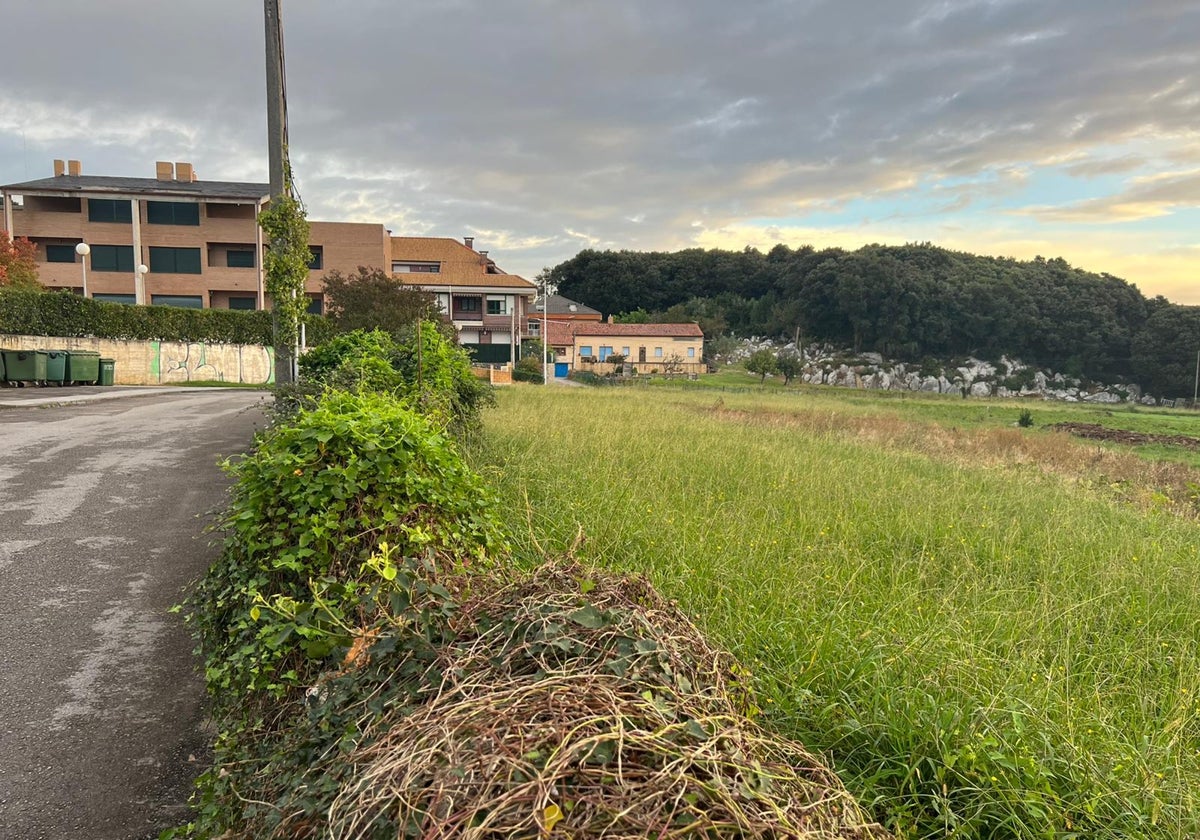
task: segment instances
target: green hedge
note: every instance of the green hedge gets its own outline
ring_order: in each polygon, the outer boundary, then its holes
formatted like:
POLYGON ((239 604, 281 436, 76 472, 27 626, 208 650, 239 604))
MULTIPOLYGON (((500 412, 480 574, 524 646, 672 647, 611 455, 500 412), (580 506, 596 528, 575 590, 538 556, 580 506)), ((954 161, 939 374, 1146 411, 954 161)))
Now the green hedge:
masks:
MULTIPOLYGON (((272 345, 270 311, 239 311, 219 309, 190 309, 166 306, 134 306, 97 301, 73 294, 12 289, 0 290, 0 333, 65 337, 90 337, 120 340, 149 340, 272 345)), ((307 315, 306 320, 307 344, 311 346, 322 343, 334 333, 325 317, 307 315)))

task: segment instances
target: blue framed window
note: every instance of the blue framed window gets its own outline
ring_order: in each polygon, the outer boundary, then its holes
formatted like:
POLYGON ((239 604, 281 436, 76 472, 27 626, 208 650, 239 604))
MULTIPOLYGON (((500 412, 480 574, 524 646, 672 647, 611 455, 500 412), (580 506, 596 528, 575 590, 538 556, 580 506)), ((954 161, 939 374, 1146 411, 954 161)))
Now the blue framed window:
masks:
POLYGON ((592 348, 589 344, 585 346, 581 346, 579 351, 581 356, 585 356, 589 357, 592 356, 592 348))
POLYGON ((255 255, 253 250, 229 250, 227 253, 227 266, 233 268, 255 268, 255 255))
POLYGON ((51 244, 47 244, 46 247, 47 262, 56 263, 74 263, 76 260, 75 245, 51 244))
POLYGON ((167 225, 181 225, 196 226, 200 225, 199 203, 185 202, 147 201, 146 216, 148 224, 167 225))
POLYGON ((127 200, 109 199, 88 199, 88 218, 90 222, 127 223, 132 223, 131 201, 127 200))
POLYGON ((118 304, 133 305, 137 302, 134 294, 111 294, 97 293, 92 295, 93 299, 98 301, 118 304))
POLYGON ((152 295, 151 300, 152 305, 172 306, 181 308, 202 309, 203 305, 201 296, 167 295, 152 295))
POLYGON ((695 348, 690 346, 687 350, 687 358, 695 358, 695 348))
POLYGON ((125 272, 132 273, 134 269, 134 253, 131 245, 92 245, 89 259, 91 270, 99 272, 125 272))
POLYGON ((199 248, 184 248, 158 247, 150 246, 150 271, 159 274, 201 274, 201 257, 199 248))
POLYGON ((606 361, 609 356, 613 354, 613 348, 610 346, 599 346, 599 359, 601 362, 606 361))

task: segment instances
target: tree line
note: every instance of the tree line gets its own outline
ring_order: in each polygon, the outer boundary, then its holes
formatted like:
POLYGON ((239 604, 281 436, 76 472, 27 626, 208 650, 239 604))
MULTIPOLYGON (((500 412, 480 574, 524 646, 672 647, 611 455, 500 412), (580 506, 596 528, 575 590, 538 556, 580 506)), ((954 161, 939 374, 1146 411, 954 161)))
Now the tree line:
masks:
POLYGON ((1132 284, 1112 275, 1076 269, 1060 258, 1023 261, 946 250, 925 242, 898 246, 868 245, 854 251, 777 245, 768 252, 690 249, 676 252, 584 251, 544 273, 561 294, 623 319, 699 323, 708 339, 727 334, 826 341, 909 361, 970 355, 993 360, 1004 354, 1075 376, 1107 381, 1133 381, 1159 396, 1191 396, 1200 341, 1200 307, 1177 305, 1162 297, 1147 298, 1132 284))

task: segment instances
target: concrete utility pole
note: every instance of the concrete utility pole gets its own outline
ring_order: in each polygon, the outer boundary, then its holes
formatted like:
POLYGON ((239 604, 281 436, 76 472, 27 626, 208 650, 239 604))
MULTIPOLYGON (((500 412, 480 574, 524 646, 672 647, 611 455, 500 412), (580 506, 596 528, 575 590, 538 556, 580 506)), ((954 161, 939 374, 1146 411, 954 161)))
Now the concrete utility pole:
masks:
MULTIPOLYGON (((270 197, 273 202, 278 201, 284 194, 285 186, 286 122, 286 102, 284 86, 283 55, 283 36, 280 5, 282 0, 264 0, 267 109, 268 144, 270 197)), ((273 307, 273 341, 275 352, 275 385, 286 385, 293 383, 293 348, 282 346, 279 340, 279 317, 277 307, 273 307)))

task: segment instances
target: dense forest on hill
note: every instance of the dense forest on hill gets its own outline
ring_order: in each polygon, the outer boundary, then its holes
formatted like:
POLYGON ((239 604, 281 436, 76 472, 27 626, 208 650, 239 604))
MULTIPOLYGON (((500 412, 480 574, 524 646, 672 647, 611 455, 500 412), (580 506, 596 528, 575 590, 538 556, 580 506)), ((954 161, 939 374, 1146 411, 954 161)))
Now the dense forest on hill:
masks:
POLYGON ((1137 287, 1115 276, 1076 269, 1060 258, 1023 261, 950 251, 925 243, 900 246, 867 245, 855 251, 777 245, 768 252, 691 249, 677 252, 585 251, 549 270, 548 278, 561 294, 613 315, 664 322, 698 321, 709 338, 719 335, 794 337, 838 343, 904 360, 972 355, 993 360, 1004 354, 1073 375, 1107 381, 1130 380, 1161 396, 1191 396, 1200 341, 1200 307, 1174 304, 1162 297, 1147 299, 1137 287))

